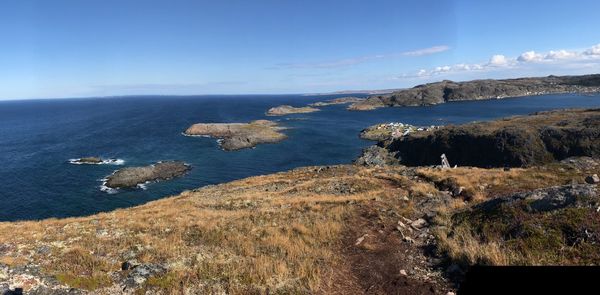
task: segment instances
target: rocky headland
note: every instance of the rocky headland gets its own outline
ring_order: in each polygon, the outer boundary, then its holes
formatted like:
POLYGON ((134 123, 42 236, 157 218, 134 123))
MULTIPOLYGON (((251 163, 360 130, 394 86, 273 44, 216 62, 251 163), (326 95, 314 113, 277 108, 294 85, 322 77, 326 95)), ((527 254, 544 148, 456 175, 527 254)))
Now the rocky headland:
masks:
POLYGON ((600 157, 600 109, 576 109, 541 112, 526 116, 518 116, 487 122, 478 122, 455 126, 451 125, 428 131, 411 133, 387 143, 380 142, 380 146, 385 148, 404 164, 412 166, 435 165, 439 164, 441 154, 445 154, 452 165, 486 167, 526 167, 544 164, 574 156, 581 156, 600 157))
POLYGON ((276 122, 265 120, 257 120, 246 123, 200 123, 190 126, 183 134, 190 136, 206 136, 219 139, 219 143, 222 149, 229 151, 253 147, 259 144, 268 143, 275 143, 285 139, 286 135, 282 133, 283 127, 280 127, 276 122))
POLYGON ((314 107, 321 107, 326 106, 343 104, 356 103, 364 101, 364 99, 363 98, 353 97, 340 97, 342 98, 337 98, 325 101, 317 102, 309 104, 309 106, 314 107))
POLYGON ((497 99, 512 97, 516 97, 562 93, 585 93, 600 92, 600 74, 572 76, 556 76, 495 80, 491 79, 462 82, 444 81, 419 85, 409 89, 403 89, 389 94, 369 96, 365 101, 358 102, 349 106, 348 110, 370 110, 382 107, 409 106, 423 106, 440 104, 446 102, 470 100, 497 99))
POLYGON ((317 112, 315 111, 320 111, 320 109, 307 106, 308 107, 295 107, 288 105, 282 105, 280 106, 274 107, 269 109, 266 113, 266 115, 271 116, 282 116, 291 114, 308 113, 317 112))
POLYGON ((117 188, 131 188, 147 182, 166 180, 181 176, 188 172, 192 167, 180 161, 166 161, 143 167, 129 167, 118 170, 106 178, 104 185, 110 188, 116 189, 117 188))

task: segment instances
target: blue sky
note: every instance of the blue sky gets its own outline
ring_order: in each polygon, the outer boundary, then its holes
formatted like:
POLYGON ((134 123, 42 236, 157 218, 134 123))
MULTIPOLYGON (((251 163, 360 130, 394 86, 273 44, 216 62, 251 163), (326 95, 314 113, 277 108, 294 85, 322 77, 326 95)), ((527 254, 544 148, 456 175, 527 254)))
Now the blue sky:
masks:
POLYGON ((600 1, 453 1, 301 0, 206 1, 66 0, 7 0, 0 2, 0 99, 102 96, 141 94, 211 94, 308 93, 355 89, 399 88, 442 79, 461 80, 559 74, 600 73, 600 1))

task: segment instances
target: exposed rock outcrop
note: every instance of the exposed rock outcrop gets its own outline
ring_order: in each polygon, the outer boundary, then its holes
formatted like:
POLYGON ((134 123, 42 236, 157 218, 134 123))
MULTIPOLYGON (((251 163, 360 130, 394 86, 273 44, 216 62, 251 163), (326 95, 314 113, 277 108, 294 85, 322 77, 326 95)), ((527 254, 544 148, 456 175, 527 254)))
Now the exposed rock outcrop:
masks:
POLYGON ((556 76, 495 80, 478 80, 463 82, 444 81, 419 85, 409 89, 400 90, 390 94, 370 96, 367 100, 351 105, 348 109, 355 110, 369 110, 386 106, 419 106, 434 105, 447 102, 469 100, 498 99, 509 97, 516 97, 560 93, 581 93, 600 92, 600 74, 593 75, 571 76, 556 76))
POLYGON ((555 186, 528 191, 490 200, 468 209, 455 213, 452 217, 447 237, 443 238, 444 248, 453 250, 451 256, 460 263, 495 264, 526 265, 534 264, 538 261, 545 265, 596 265, 600 258, 600 253, 596 250, 600 241, 600 232, 598 212, 599 197, 596 185, 582 184, 576 185, 555 186))
POLYGON ((266 143, 276 143, 286 138, 286 135, 280 132, 283 128, 274 122, 266 120, 258 120, 248 123, 200 123, 190 126, 183 134, 193 136, 205 136, 218 138, 221 148, 228 151, 254 147, 259 144, 266 143))
POLYGON ((360 157, 353 162, 358 165, 370 166, 374 166, 395 165, 400 164, 400 161, 393 156, 395 155, 384 148, 375 145, 364 149, 360 157))
POLYGON ((479 122, 455 126, 446 126, 432 131, 413 133, 401 138, 394 140, 386 147, 390 152, 397 153, 403 164, 414 166, 439 164, 440 154, 446 154, 450 162, 459 166, 502 167, 508 166, 517 167, 537 165, 574 156, 587 156, 596 157, 600 156, 600 109, 580 110, 569 110, 542 112, 527 116, 520 116, 487 122, 479 122))
POLYGON ((182 175, 191 169, 191 166, 179 161, 169 161, 165 162, 159 162, 152 165, 141 167, 128 167, 115 171, 112 175, 108 176, 105 182, 105 185, 110 188, 125 188, 134 187, 140 184, 151 181, 168 180, 182 175))
POLYGON ((280 106, 274 107, 269 109, 266 114, 269 116, 281 116, 290 114, 305 113, 309 113, 319 111, 319 109, 318 108, 308 107, 295 107, 288 105, 282 105, 280 106))

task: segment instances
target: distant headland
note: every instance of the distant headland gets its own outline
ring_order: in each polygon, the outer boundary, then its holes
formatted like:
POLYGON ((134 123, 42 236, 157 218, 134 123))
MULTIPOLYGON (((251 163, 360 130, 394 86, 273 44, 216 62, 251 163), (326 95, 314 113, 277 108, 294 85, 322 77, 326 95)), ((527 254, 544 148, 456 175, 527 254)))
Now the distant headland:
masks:
POLYGON ((565 93, 589 93, 600 92, 600 74, 590 74, 592 75, 569 76, 555 76, 507 79, 496 80, 492 79, 457 82, 448 80, 420 85, 408 89, 398 90, 388 94, 371 95, 364 101, 354 103, 347 108, 351 110, 370 110, 382 107, 411 106, 422 106, 433 105, 455 101, 498 99, 510 97, 516 97, 565 93))

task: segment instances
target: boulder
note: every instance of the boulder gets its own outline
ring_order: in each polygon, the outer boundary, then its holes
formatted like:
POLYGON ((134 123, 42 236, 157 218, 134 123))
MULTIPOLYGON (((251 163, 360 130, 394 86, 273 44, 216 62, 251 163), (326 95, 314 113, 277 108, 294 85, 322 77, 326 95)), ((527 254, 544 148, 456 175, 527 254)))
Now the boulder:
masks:
POLYGON ((600 178, 597 174, 593 174, 586 177, 585 180, 588 184, 595 184, 600 183, 600 178))

